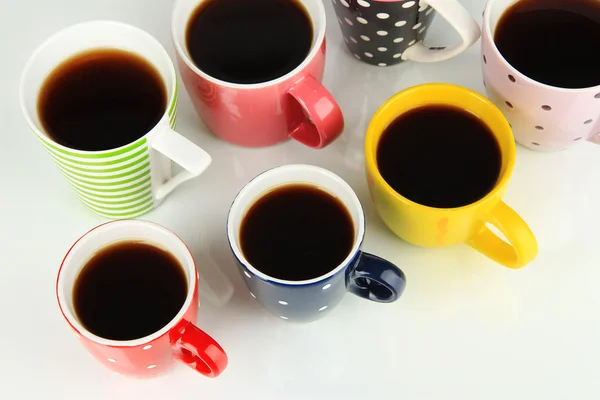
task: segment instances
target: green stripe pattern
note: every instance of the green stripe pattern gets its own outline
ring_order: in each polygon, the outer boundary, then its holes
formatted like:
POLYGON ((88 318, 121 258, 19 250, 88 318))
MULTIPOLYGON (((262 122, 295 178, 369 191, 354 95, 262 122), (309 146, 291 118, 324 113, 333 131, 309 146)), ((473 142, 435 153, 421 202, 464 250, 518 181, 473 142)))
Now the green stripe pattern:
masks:
MULTIPOLYGON (((115 150, 92 152, 79 151, 58 146, 42 134, 35 132, 38 138, 60 170, 82 201, 93 211, 105 217, 113 219, 132 218, 142 215, 152 210, 155 206, 151 181, 151 150, 148 146, 147 139, 143 137, 128 145, 115 150)), ((177 83, 174 95, 168 109, 169 126, 175 129, 177 110, 177 83)))

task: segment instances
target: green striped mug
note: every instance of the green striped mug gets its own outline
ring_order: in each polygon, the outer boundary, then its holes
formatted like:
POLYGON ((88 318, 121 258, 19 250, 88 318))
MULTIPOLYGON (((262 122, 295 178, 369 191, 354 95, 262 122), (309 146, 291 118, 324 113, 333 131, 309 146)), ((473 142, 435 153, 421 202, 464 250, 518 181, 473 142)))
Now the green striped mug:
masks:
POLYGON ((130 218, 139 216, 157 207, 170 192, 182 183, 201 174, 211 164, 211 157, 203 150, 173 130, 176 124, 178 83, 174 66, 166 51, 156 39, 141 29, 122 23, 110 21, 92 21, 74 25, 56 33, 37 48, 25 66, 20 85, 20 102, 25 118, 42 144, 81 200, 93 211, 107 218, 130 218), (46 78, 63 61, 81 52, 104 48, 115 48, 131 52, 143 57, 159 72, 167 90, 167 106, 161 119, 150 131, 135 141, 118 148, 101 151, 83 151, 66 147, 53 141, 45 132, 39 119, 37 107, 39 93, 46 78), (173 176, 172 169, 173 161, 181 166, 182 170, 173 176))

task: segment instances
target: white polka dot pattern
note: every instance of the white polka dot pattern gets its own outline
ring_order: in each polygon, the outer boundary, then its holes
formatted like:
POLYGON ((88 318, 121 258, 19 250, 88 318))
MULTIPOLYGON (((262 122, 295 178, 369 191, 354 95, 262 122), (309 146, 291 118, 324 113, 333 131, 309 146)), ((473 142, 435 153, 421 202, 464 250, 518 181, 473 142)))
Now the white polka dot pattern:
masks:
POLYGON ((387 2, 372 0, 337 0, 333 3, 338 19, 343 22, 340 24, 344 40, 351 53, 359 60, 378 66, 386 66, 393 65, 403 62, 401 55, 409 47, 423 40, 434 17, 433 9, 424 1, 403 1, 387 2))

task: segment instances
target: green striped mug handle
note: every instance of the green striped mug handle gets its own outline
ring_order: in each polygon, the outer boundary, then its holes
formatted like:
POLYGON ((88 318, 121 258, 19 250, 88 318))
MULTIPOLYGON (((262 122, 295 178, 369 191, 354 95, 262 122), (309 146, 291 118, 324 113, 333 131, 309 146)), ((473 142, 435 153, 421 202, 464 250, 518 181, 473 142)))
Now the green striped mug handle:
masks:
POLYGON ((168 128, 164 128, 157 131, 156 135, 149 144, 151 148, 161 153, 165 156, 181 166, 184 169, 176 175, 159 186, 155 193, 155 199, 160 200, 164 198, 178 186, 188 180, 198 176, 207 169, 211 162, 211 158, 209 154, 189 140, 180 134, 168 128))

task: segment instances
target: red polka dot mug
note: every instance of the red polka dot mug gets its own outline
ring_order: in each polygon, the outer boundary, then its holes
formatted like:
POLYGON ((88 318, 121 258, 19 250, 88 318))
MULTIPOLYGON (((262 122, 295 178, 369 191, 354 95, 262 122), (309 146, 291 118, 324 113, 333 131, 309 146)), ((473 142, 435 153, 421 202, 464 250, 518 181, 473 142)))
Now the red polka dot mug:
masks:
POLYGON ((198 273, 193 256, 183 241, 176 235, 162 226, 150 222, 138 220, 119 220, 100 225, 83 235, 68 251, 59 269, 56 287, 56 295, 61 312, 76 336, 90 354, 106 367, 120 374, 141 378, 153 377, 167 371, 178 360, 189 366, 205 376, 216 377, 226 368, 228 361, 227 355, 218 343, 195 325, 197 318, 198 304, 198 273), (95 335, 82 324, 76 313, 73 296, 73 288, 82 269, 96 252, 108 245, 117 242, 132 240, 146 242, 169 252, 183 268, 187 282, 187 294, 182 307, 170 322, 157 331, 147 336, 131 340, 111 340, 95 335))
MULTIPOLYGON (((539 151, 558 151, 567 149, 580 142, 588 141, 600 144, 600 85, 575 89, 552 86, 535 80, 524 74, 512 66, 500 52, 494 40, 497 28, 502 17, 508 9, 517 2, 513 0, 488 0, 483 16, 482 51, 482 60, 484 83, 488 96, 504 113, 512 128, 516 141, 527 148, 539 151)), ((556 46, 555 51, 561 53, 561 48, 556 46)), ((565 58, 562 62, 567 63, 571 61, 565 58)), ((579 40, 576 36, 572 40, 579 40)))

